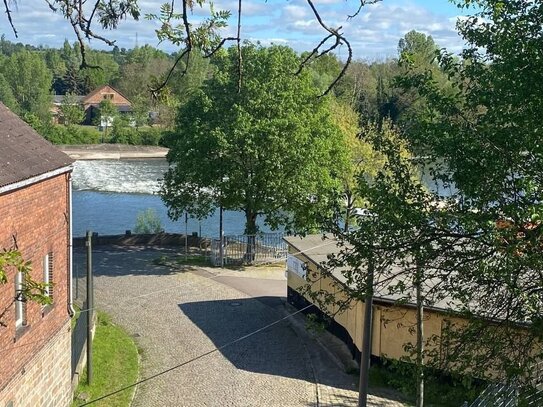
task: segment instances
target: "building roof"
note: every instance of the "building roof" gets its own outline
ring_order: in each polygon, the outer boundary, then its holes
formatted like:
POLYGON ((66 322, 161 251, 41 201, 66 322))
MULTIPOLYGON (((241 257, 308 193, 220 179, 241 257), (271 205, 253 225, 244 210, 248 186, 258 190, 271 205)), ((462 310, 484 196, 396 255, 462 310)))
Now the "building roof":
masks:
POLYGON ((68 166, 74 162, 71 158, 59 150, 41 136, 20 118, 0 102, 0 187, 2 187, 53 171, 68 166))
MULTIPOLYGON (((66 95, 53 95, 53 103, 57 105, 59 105, 63 102, 66 95)), ((74 95, 73 97, 75 102, 77 103, 81 103, 84 98, 85 100, 86 96, 84 95, 74 95)))
POLYGON ((130 100, 124 95, 119 91, 110 85, 102 85, 92 91, 88 94, 84 96, 83 97, 81 101, 83 103, 84 103, 89 99, 90 99, 95 95, 101 91, 106 88, 108 88, 112 91, 115 92, 123 98, 125 99, 131 104, 130 100))
MULTIPOLYGON (((330 255, 338 254, 344 247, 340 246, 333 235, 325 234, 326 235, 319 234, 302 237, 293 237, 295 236, 284 237, 285 241, 297 251, 291 254, 303 256, 316 266, 320 268, 324 267, 330 255)), ((400 282, 405 280, 406 276, 401 267, 397 265, 391 265, 389 271, 384 275, 375 275, 374 279, 375 301, 394 302, 401 301, 407 305, 414 305, 413 299, 415 298, 414 290, 407 290, 403 293, 398 293, 394 289, 391 294, 389 289, 395 286, 400 282)), ((444 298, 436 301, 430 308, 444 311, 458 308, 458 304, 450 298, 444 298)), ((343 272, 349 267, 345 266, 343 267, 337 267, 331 270, 331 276, 342 284, 347 286, 348 282, 343 272)), ((425 288, 430 288, 438 284, 438 279, 425 279, 424 284, 425 288)), ((351 283, 351 288, 355 288, 355 283, 351 283)))

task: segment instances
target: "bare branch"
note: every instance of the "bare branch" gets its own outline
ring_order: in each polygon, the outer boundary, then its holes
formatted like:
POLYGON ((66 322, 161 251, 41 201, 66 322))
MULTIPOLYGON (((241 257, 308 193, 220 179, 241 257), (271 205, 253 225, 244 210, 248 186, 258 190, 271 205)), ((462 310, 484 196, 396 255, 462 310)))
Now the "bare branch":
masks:
POLYGON ((296 71, 295 75, 299 75, 303 69, 311 59, 313 56, 318 55, 319 49, 327 40, 334 36, 333 34, 329 34, 329 35, 322 39, 321 41, 312 51, 301 63, 299 66, 298 70, 296 71))
POLYGON ((226 41, 235 41, 239 38, 235 37, 224 37, 217 46, 208 53, 203 56, 203 58, 208 58, 212 57, 215 53, 223 47, 226 41))
MULTIPOLYGON (((94 5, 93 9, 89 18, 87 21, 87 25, 86 28, 87 32, 90 31, 90 26, 95 14, 95 13, 97 10, 101 0, 96 0, 96 2, 94 5)), ((88 36, 87 37, 88 39, 88 36)))
MULTIPOLYGON (((348 51, 348 56, 347 60, 338 76, 335 79, 323 93, 318 97, 322 97, 326 96, 345 74, 352 60, 352 49, 350 44, 344 36, 338 31, 342 28, 340 27, 336 29, 328 27, 323 21, 312 0, 306 0, 313 12, 320 26, 332 35, 336 37, 336 42, 324 52, 328 53, 335 49, 339 46, 343 44, 347 45, 348 51)), ((319 55, 322 56, 323 54, 319 55)))
POLYGON ((7 14, 8 20, 16 38, 18 38, 18 33, 14 25, 12 18, 11 11, 8 5, 8 0, 3 0, 4 5, 5 9, 5 13, 7 14))
POLYGON ((348 20, 349 20, 355 17, 361 12, 362 8, 366 5, 377 4, 375 3, 382 1, 380 0, 370 0, 368 1, 364 0, 360 0, 360 2, 359 6, 357 10, 354 14, 350 15, 348 15, 348 20))
POLYGON ((191 50, 186 48, 176 59, 173 65, 168 72, 166 77, 160 84, 160 85, 155 88, 149 88, 154 98, 157 98, 159 93, 167 84, 177 66, 186 54, 187 58, 187 61, 183 70, 180 75, 183 76, 187 73, 189 65, 190 58, 190 54, 191 50))
POLYGON ((242 83, 242 61, 241 38, 241 18, 242 4, 242 0, 238 0, 238 11, 237 34, 237 39, 238 61, 238 93, 242 92, 241 91, 242 83))
POLYGON ((57 12, 59 10, 49 1, 51 0, 45 0, 48 6, 53 12, 57 12))

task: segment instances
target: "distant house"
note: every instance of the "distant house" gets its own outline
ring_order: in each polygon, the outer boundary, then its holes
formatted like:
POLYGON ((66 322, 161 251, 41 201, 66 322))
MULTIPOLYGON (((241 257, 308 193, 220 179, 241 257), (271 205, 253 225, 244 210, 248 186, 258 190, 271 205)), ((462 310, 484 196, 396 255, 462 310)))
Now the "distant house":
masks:
MULTIPOLYGON (((99 105, 102 100, 110 100, 117 108, 120 114, 132 113, 132 104, 128 98, 127 98, 114 88, 108 85, 103 85, 87 95, 75 96, 76 103, 82 106, 85 112, 85 118, 83 124, 89 125, 94 124, 95 118, 99 116, 99 105)), ((53 95, 53 105, 51 111, 54 123, 62 123, 62 118, 60 115, 60 108, 66 95, 53 95)))
POLYGON ((72 159, 54 147, 0 102, 0 250, 14 248, 20 251, 24 259, 32 262, 32 280, 53 283, 46 294, 51 296, 52 304, 46 306, 30 301, 26 301, 17 294, 23 285, 22 274, 13 269, 7 269, 8 282, 0 285, 0 400, 0 406, 57 406, 62 407, 71 405, 71 337, 70 328, 71 202, 71 185, 72 159))

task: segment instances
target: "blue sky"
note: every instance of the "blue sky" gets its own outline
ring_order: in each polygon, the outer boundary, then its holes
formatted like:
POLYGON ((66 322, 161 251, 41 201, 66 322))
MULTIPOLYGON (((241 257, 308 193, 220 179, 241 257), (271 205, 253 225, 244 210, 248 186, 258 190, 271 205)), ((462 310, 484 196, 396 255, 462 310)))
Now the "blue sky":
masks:
MULTIPOLYGON (((463 44, 455 30, 456 19, 464 12, 446 0, 384 0, 376 4, 366 6, 356 18, 348 20, 347 16, 357 9, 357 0, 313 0, 327 25, 334 27, 341 26, 353 46, 355 59, 375 60, 395 56, 398 40, 407 32, 413 29, 432 36, 440 47, 445 47, 452 51, 459 51, 463 44)), ((318 24, 305 0, 243 0, 242 35, 246 39, 265 43, 287 44, 299 51, 312 49, 326 34, 318 24)), ((66 38, 72 43, 75 38, 68 23, 59 15, 52 13, 44 0, 18 0, 13 16, 19 34, 19 40, 14 37, 5 19, 2 28, 7 39, 35 45, 60 46, 66 38)), ((139 21, 125 20, 117 30, 107 33, 108 37, 116 40, 118 46, 129 48, 135 46, 137 34, 139 46, 147 43, 171 52, 176 48, 168 44, 158 44, 154 32, 156 24, 143 18, 139 21)), ((140 0, 142 14, 158 11, 163 0, 140 0)), ((215 0, 215 9, 236 9, 237 0, 215 0)), ((193 18, 196 22, 205 15, 207 9, 195 11, 193 18)), ((89 45, 96 48, 108 48, 96 40, 89 45)), ((338 49, 338 55, 342 58, 346 57, 346 49, 338 49)), ((224 31, 226 35, 231 34, 234 29, 233 24, 224 31)))

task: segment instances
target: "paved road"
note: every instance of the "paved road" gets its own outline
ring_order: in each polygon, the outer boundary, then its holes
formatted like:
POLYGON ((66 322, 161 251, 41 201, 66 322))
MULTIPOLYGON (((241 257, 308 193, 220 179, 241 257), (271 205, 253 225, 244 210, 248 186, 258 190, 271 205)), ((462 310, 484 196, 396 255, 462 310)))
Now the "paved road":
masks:
MULTIPOLYGON (((354 377, 345 374, 337 363, 311 341, 303 337, 295 322, 287 319, 277 323, 286 313, 281 299, 285 291, 285 279, 279 273, 246 272, 199 268, 174 271, 166 267, 154 265, 151 261, 168 250, 133 248, 94 248, 95 302, 97 307, 111 314, 115 322, 127 329, 142 350, 142 378, 150 377, 175 366, 181 366, 138 386, 133 405, 137 407, 172 406, 240 406, 355 406, 354 377), (274 325, 242 340, 238 339, 270 324, 274 325)), ((373 406, 396 406, 400 404, 375 397, 373 406)), ((75 259, 80 269, 84 263, 83 253, 76 250, 75 259)))

